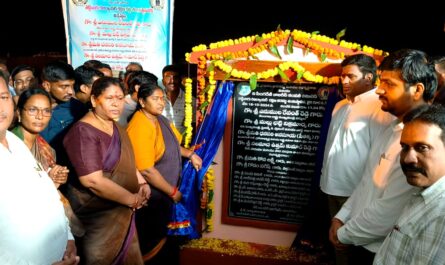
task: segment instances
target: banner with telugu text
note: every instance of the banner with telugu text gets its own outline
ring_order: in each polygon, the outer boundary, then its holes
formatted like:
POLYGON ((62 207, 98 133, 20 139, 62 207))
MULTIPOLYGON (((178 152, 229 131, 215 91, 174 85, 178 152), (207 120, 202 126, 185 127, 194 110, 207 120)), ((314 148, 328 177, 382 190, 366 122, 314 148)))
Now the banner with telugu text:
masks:
POLYGON ((171 64, 173 8, 173 0, 62 0, 67 40, 68 61, 75 67, 82 65, 85 61, 93 59, 109 64, 115 74, 120 71, 125 71, 125 66, 130 62, 138 62, 142 64, 145 70, 151 72, 160 78, 162 77, 162 69, 166 64, 171 64))

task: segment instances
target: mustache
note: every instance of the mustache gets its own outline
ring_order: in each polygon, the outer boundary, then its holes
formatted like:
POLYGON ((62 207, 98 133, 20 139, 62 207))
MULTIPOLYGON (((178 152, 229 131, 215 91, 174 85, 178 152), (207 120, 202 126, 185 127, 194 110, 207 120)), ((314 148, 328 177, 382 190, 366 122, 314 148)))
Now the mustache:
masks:
POLYGON ((423 168, 419 167, 414 166, 416 165, 410 164, 401 164, 402 171, 405 173, 410 172, 411 172, 419 173, 426 176, 426 172, 423 168))

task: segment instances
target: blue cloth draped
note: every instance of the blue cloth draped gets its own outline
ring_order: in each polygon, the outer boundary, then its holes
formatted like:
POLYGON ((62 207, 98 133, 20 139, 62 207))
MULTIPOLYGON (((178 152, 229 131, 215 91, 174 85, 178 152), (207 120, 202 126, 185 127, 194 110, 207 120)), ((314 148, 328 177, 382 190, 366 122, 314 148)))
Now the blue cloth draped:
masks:
POLYGON ((200 196, 203 178, 215 156, 224 133, 227 117, 228 103, 233 93, 234 87, 233 82, 224 82, 218 89, 211 104, 208 109, 204 120, 199 129, 192 142, 193 144, 203 143, 201 147, 194 152, 201 157, 203 162, 201 170, 197 172, 188 160, 183 165, 181 182, 179 188, 182 194, 182 200, 173 206, 172 219, 168 231, 168 235, 187 236, 192 239, 200 237, 200 231, 198 231, 196 218, 200 203, 200 196))

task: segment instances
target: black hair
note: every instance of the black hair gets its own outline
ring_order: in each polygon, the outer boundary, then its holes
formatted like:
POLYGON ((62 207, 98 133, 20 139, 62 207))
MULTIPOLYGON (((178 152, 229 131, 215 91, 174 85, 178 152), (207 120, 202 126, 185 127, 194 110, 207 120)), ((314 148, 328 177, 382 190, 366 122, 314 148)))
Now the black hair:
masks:
POLYGON ((413 110, 406 115, 403 120, 404 124, 412 122, 417 121, 438 126, 441 130, 441 134, 440 137, 445 146, 445 107, 440 104, 433 104, 431 105, 424 105, 413 110))
POLYGON ((130 62, 126 67, 126 71, 128 72, 135 71, 133 70, 127 70, 127 69, 130 65, 134 65, 138 67, 140 69, 137 71, 142 71, 143 69, 143 67, 140 63, 136 62, 130 62))
POLYGON ((98 60, 94 60, 94 59, 92 60, 88 60, 83 63, 83 67, 84 66, 91 68, 97 69, 101 67, 102 62, 98 60))
MULTIPOLYGON (((145 84, 141 84, 140 88, 139 88, 137 96, 138 100, 141 99, 145 100, 148 97, 152 95, 153 95, 154 92, 159 89, 159 90, 163 91, 163 89, 156 84, 154 83, 143 83, 145 84)), ((138 101, 138 104, 137 109, 141 109, 140 103, 138 101)))
POLYGON ((64 62, 60 61, 54 61, 56 62, 51 62, 44 66, 43 71, 42 69, 41 79, 42 81, 55 82, 67 80, 75 80, 75 74, 74 70, 72 66, 64 62))
POLYGON ((179 74, 179 68, 175 65, 167 65, 163 68, 162 73, 163 76, 166 72, 174 72, 179 74))
POLYGON ((401 76, 405 84, 406 89, 418 83, 422 83, 425 88, 423 95, 424 102, 429 102, 434 97, 437 86, 437 77, 434 64, 429 61, 427 55, 423 51, 408 49, 402 49, 390 54, 389 56, 385 57, 379 67, 379 70, 384 71, 399 71, 401 76))
POLYGON ((140 85, 137 95, 138 101, 136 109, 127 119, 127 122, 131 122, 130 121, 136 112, 137 111, 141 109, 142 109, 142 107, 139 101, 141 99, 145 100, 148 97, 152 95, 158 89, 162 91, 164 90, 155 83, 151 82, 147 83, 144 83, 140 85))
POLYGON ((153 74, 149 72, 145 71, 134 71, 130 76, 127 81, 128 89, 128 93, 131 94, 135 92, 135 86, 137 85, 141 85, 147 83, 153 83, 157 85, 158 78, 153 74))
POLYGON ((375 61, 374 58, 365 54, 356 54, 346 57, 341 63, 341 67, 344 67, 348 65, 356 65, 359 69, 362 74, 365 75, 369 73, 372 74, 372 78, 371 83, 374 85, 377 79, 377 66, 375 61))
POLYGON ((28 65, 17 65, 12 71, 10 76, 14 82, 14 80, 16 75, 21 72, 26 71, 31 71, 35 77, 35 69, 32 67, 28 65))
POLYGON ((17 109, 21 112, 24 108, 25 105, 30 98, 35 95, 42 95, 46 97, 51 105, 51 97, 49 93, 43 89, 39 88, 34 88, 32 89, 28 89, 24 91, 23 92, 19 97, 17 104, 17 109))
POLYGON ((74 88, 75 92, 80 92, 80 89, 81 85, 92 85, 94 80, 92 79, 95 77, 103 77, 104 75, 102 72, 96 69, 88 67, 84 65, 81 65, 75 69, 75 79, 74 88))
POLYGON ((93 84, 92 87, 91 95, 97 98, 109 87, 113 85, 118 86, 124 93, 124 91, 123 87, 122 87, 119 79, 117 78, 105 76, 98 78, 93 84))

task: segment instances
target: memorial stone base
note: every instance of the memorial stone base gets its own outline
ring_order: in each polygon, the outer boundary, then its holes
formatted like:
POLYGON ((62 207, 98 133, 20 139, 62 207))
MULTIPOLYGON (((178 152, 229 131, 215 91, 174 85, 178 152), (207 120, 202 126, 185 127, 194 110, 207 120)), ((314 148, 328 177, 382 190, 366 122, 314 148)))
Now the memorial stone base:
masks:
POLYGON ((201 238, 203 239, 193 240, 182 247, 180 257, 180 264, 183 265, 267 265, 293 265, 300 264, 302 265, 321 264, 329 265, 333 263, 327 261, 323 261, 319 253, 310 254, 285 247, 274 246, 230 240, 215 239, 209 238, 201 238))

